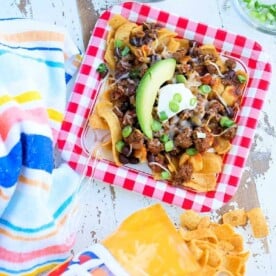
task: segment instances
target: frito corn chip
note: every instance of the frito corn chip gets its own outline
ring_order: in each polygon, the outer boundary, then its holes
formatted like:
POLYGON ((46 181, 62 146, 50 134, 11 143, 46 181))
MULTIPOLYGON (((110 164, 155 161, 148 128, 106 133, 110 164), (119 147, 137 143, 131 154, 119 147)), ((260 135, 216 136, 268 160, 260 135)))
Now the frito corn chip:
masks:
POLYGON ((230 254, 225 256, 224 262, 225 268, 231 272, 232 272, 233 275, 240 275, 240 274, 243 269, 244 264, 247 260, 249 256, 249 255, 248 251, 245 255, 245 253, 239 253, 234 255, 230 254))
POLYGON ((212 92, 210 93, 216 93, 214 94, 221 95, 223 92, 225 87, 224 86, 222 83, 221 78, 214 78, 216 79, 212 80, 211 86, 212 88, 212 92))
POLYGON ((237 210, 230 211, 226 213, 224 213, 222 217, 223 221, 223 223, 229 224, 235 227, 236 226, 242 226, 246 224, 247 222, 247 217, 245 212, 244 209, 235 209, 237 210))
POLYGON ((226 86, 221 96, 222 96, 223 99, 228 106, 233 106, 238 100, 238 95, 236 94, 235 87, 233 85, 230 85, 226 86))
POLYGON ((115 65, 114 50, 114 39, 112 38, 108 44, 106 48, 106 49, 105 53, 104 58, 108 66, 111 70, 114 70, 115 69, 115 65))
POLYGON ((233 246, 233 247, 232 251, 236 251, 238 252, 243 251, 244 247, 243 249, 243 239, 240 235, 236 234, 234 234, 228 238, 225 239, 233 246))
POLYGON ((113 111, 113 106, 111 102, 104 100, 101 101, 100 100, 96 107, 97 112, 100 117, 103 118, 108 125, 110 130, 112 143, 112 148, 113 156, 114 160, 117 165, 121 165, 120 161, 119 160, 118 153, 115 146, 117 141, 121 140, 122 137, 121 132, 122 132, 118 118, 113 111))
POLYGON ((176 37, 177 35, 178 34, 165 28, 161 28, 163 29, 158 30, 158 32, 157 32, 159 44, 162 45, 162 44, 167 45, 169 43, 170 39, 176 37))
POLYGON ((180 216, 180 225, 186 227, 179 230, 182 237, 187 243, 190 250, 198 262, 201 266, 201 269, 198 275, 223 276, 245 275, 245 265, 250 253, 244 250, 242 236, 236 233, 231 225, 227 224, 222 224, 211 222, 209 216, 202 216, 192 211, 187 211, 180 216), (209 223, 200 223, 205 217, 207 222, 209 218, 209 223), (189 227, 194 230, 188 230, 189 227), (191 221, 189 224, 189 217, 191 221))
POLYGON ((217 153, 221 155, 225 154, 226 153, 230 151, 228 150, 230 150, 232 146, 229 140, 227 140, 221 137, 215 137, 214 148, 216 152, 217 153))
POLYGON ((202 45, 200 48, 200 49, 202 53, 202 54, 206 55, 207 54, 214 56, 214 57, 218 57, 219 55, 214 45, 210 44, 204 44, 206 45, 202 45))
POLYGON ((139 150, 135 150, 134 155, 135 157, 139 159, 141 163, 143 163, 147 161, 147 152, 145 146, 141 147, 139 150))
POLYGON ((190 230, 193 230, 197 228, 202 218, 200 215, 192 210, 187 210, 187 211, 181 214, 180 217, 180 224, 181 226, 186 228, 190 230))
POLYGON ((218 155, 214 153, 208 152, 206 152, 202 154, 202 169, 199 171, 202 173, 217 173, 221 172, 223 163, 221 156, 218 155))
POLYGON ((228 237, 232 236, 235 233, 233 227, 231 225, 227 224, 212 224, 211 227, 218 240, 223 240, 228 237))
POLYGON ((128 20, 122 16, 118 14, 116 15, 113 16, 113 18, 112 16, 108 22, 109 26, 114 30, 115 30, 125 23, 129 21, 128 20))
POLYGON ((126 43, 128 43, 131 32, 133 28, 137 27, 137 24, 131 22, 127 22, 119 26, 115 33, 114 37, 115 41, 118 40, 120 40, 126 43))
POLYGON ((201 172, 201 171, 203 168, 203 162, 202 155, 199 153, 196 154, 191 156, 190 155, 189 161, 192 165, 193 167, 193 171, 196 172, 201 172))
POLYGON ((268 236, 269 232, 268 224, 267 223, 264 215, 261 209, 257 207, 250 210, 247 213, 248 218, 255 238, 262 238, 268 236))
POLYGON ((104 129, 108 130, 109 129, 108 125, 104 119, 98 115, 97 111, 96 110, 90 115, 89 120, 89 126, 94 129, 104 129))
MULTIPOLYGON (((216 235, 212 229, 207 228, 205 229, 197 229, 185 232, 183 236, 181 237, 186 241, 190 241, 194 239, 198 239, 210 242, 211 243, 217 243, 218 240, 217 239, 216 235)), ((202 248, 204 248, 203 246, 202 248)))
POLYGON ((198 192, 205 192, 215 190, 217 183, 216 184, 216 179, 217 177, 215 173, 203 173, 197 172, 199 173, 194 173, 192 174, 192 178, 190 181, 183 183, 183 186, 187 188, 188 189, 194 190, 198 192))
POLYGON ((180 42, 179 42, 173 38, 174 39, 169 39, 169 41, 167 47, 169 52, 176 52, 180 47, 180 42))
POLYGON ((222 262, 222 257, 220 253, 217 249, 210 248, 209 250, 208 263, 209 266, 216 268, 220 266, 222 262))
POLYGON ((179 161, 179 166, 183 165, 186 161, 188 161, 190 157, 187 153, 183 153, 180 158, 179 161))

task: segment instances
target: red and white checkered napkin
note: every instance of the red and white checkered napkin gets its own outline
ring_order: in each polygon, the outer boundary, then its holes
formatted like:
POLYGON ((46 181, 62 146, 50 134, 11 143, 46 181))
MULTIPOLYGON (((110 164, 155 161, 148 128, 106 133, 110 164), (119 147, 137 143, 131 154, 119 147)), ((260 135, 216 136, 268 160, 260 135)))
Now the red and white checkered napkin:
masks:
MULTIPOLYGON (((76 170, 81 173, 84 171, 88 156, 82 146, 81 138, 86 121, 97 97, 97 89, 100 80, 96 68, 103 60, 103 56, 106 44, 105 40, 108 30, 107 22, 112 15, 119 14, 138 23, 149 21, 157 21, 166 27, 177 32, 182 37, 195 40, 201 43, 211 43, 220 51, 239 59, 246 67, 250 77, 248 85, 237 120, 238 126, 237 135, 234 140, 232 149, 225 157, 223 171, 218 177, 218 185, 216 191, 205 193, 196 193, 170 186, 165 182, 153 180, 150 175, 124 167, 118 167, 108 161, 100 161, 96 168, 94 177, 105 182, 119 186, 129 190, 137 192, 147 196, 159 199, 165 202, 180 206, 186 209, 192 209, 196 211, 205 212, 219 208, 233 196, 237 189, 240 179, 249 151, 258 119, 269 85, 271 74, 271 66, 259 43, 240 35, 233 34, 221 29, 217 29, 200 23, 141 4, 133 2, 128 2, 121 5, 115 6, 102 14, 97 22, 91 37, 68 107, 66 115, 59 138, 59 147, 62 151, 63 158, 76 170)), ((87 176, 91 176, 92 168, 92 161, 86 171, 87 176)))

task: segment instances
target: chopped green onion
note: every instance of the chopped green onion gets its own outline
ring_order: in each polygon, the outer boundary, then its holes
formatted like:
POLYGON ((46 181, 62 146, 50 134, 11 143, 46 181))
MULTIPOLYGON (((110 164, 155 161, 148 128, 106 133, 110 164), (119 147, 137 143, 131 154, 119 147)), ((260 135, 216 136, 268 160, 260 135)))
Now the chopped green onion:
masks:
POLYGON ((165 147, 165 151, 168 152, 172 151, 174 147, 174 144, 172 140, 167 140, 169 141, 165 142, 164 147, 165 147))
POLYGON ((276 20, 276 17, 270 12, 268 13, 267 14, 267 18, 269 21, 273 21, 276 20))
POLYGON ((196 148, 190 147, 192 148, 187 148, 185 152, 187 153, 185 154, 188 154, 190 156, 196 155, 198 152, 196 148))
POLYGON ((180 108, 178 103, 174 101, 170 101, 169 104, 169 109, 173 112, 178 112, 180 108))
POLYGON ((121 55, 124 56, 125 56, 130 52, 130 48, 126 46, 125 46, 123 50, 121 51, 121 55))
POLYGON ((189 103, 191 107, 192 106, 195 106, 197 102, 197 98, 196 97, 192 97, 194 98, 191 98, 189 103))
POLYGON ((118 152, 122 152, 122 150, 125 144, 124 141, 120 140, 118 141, 117 141, 115 145, 116 149, 118 152))
POLYGON ((235 123, 235 122, 226 116, 222 116, 220 120, 220 124, 223 128, 224 127, 228 128, 234 125, 235 123))
POLYGON ((101 63, 100 65, 99 63, 98 69, 97 67, 96 71, 102 74, 103 73, 107 72, 108 70, 107 65, 105 63, 101 63))
POLYGON ((184 75, 179 74, 177 75, 176 76, 176 82, 179 83, 186 83, 187 81, 184 75))
POLYGON ((161 121, 164 121, 168 119, 168 117, 165 111, 161 111, 159 114, 159 117, 161 121))
POLYGON ((175 93, 173 96, 173 101, 180 103, 182 100, 182 95, 179 93, 175 93))
POLYGON ((170 173, 167 171, 162 171, 161 174, 161 178, 164 180, 168 180, 170 177, 170 173))
POLYGON ((114 46, 117 48, 121 48, 123 45, 124 44, 122 40, 117 39, 116 41, 115 39, 114 46))
POLYGON ((122 130, 122 135, 125 139, 126 138, 132 133, 132 127, 129 125, 125 126, 122 130))
POLYGON ((246 77, 243 75, 237 75, 237 77, 240 83, 245 83, 246 81, 246 77))
POLYGON ((255 0, 242 0, 245 4, 245 8, 247 8, 249 12, 249 15, 254 19, 262 23, 275 24, 276 22, 276 4, 265 4, 255 0))
POLYGON ((160 141, 164 143, 168 141, 169 139, 169 135, 167 134, 162 134, 160 138, 160 141))
POLYGON ((205 95, 211 92, 211 86, 207 85, 208 84, 204 84, 200 86, 199 89, 201 94, 205 95))
POLYGON ((162 128, 162 124, 158 121, 157 120, 153 120, 151 126, 152 131, 156 132, 160 130, 162 128))

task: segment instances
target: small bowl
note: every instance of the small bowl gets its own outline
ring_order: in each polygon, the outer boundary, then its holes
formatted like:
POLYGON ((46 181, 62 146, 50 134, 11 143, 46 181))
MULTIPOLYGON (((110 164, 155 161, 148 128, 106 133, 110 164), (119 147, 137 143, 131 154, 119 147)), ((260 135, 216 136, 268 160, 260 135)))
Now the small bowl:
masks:
POLYGON ((244 20, 256 29, 268 34, 276 34, 276 18, 275 18, 271 20, 267 19, 267 13, 265 13, 265 15, 261 17, 261 14, 253 10, 254 8, 254 3, 257 2, 261 4, 265 4, 270 5, 275 4, 274 0, 250 1, 250 4, 247 4, 246 1, 242 0, 234 0, 235 5, 239 13, 244 20))

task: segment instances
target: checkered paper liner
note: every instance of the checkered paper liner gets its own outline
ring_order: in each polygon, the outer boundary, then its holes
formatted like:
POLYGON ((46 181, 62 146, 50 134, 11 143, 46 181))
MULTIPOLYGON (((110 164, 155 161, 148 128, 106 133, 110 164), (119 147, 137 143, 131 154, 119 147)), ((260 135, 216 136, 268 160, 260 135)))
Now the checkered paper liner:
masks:
POLYGON ((117 167, 114 163, 107 160, 100 160, 95 168, 94 175, 96 179, 140 193, 146 196, 158 199, 167 203, 179 206, 185 209, 191 209, 201 212, 206 212, 219 208, 225 203, 230 200, 237 190, 245 163, 249 152, 260 112, 269 86, 272 70, 267 56, 262 50, 260 44, 243 36, 235 34, 178 16, 146 5, 133 2, 127 2, 120 5, 114 6, 99 17, 92 34, 72 93, 59 137, 58 145, 64 159, 78 172, 90 176, 93 170, 93 161, 87 163, 88 156, 82 145, 82 137, 87 120, 97 98, 98 88, 100 84, 100 78, 96 70, 99 64, 103 62, 103 58, 108 30, 108 20, 115 14, 120 14, 132 21, 139 23, 147 21, 160 23, 167 28, 176 32, 182 37, 195 40, 203 44, 213 44, 221 52, 239 59, 246 67, 250 76, 237 120, 238 127, 237 134, 233 141, 233 145, 229 153, 225 156, 223 170, 218 177, 218 185, 215 191, 204 193, 197 193, 171 186, 163 181, 155 181, 150 174, 125 167, 117 167))

